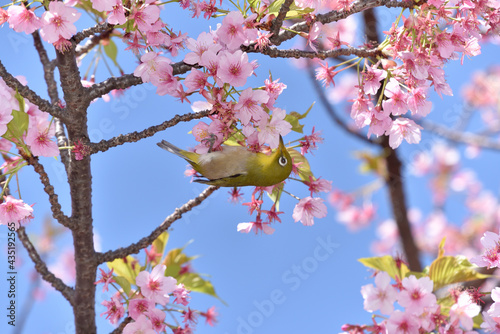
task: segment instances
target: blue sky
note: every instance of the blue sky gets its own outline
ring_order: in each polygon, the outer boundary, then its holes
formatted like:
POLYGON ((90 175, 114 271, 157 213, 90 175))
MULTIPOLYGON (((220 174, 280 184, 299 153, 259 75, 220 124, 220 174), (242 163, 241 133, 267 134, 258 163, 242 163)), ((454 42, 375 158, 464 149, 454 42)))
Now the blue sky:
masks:
MULTIPOLYGON (((237 223, 253 220, 245 206, 228 203, 228 189, 222 188, 172 226, 168 248, 182 247, 191 241, 185 252, 190 255, 201 255, 192 263, 195 271, 208 274, 218 294, 228 305, 208 296, 193 293, 191 307, 204 310, 215 304, 219 315, 218 325, 213 328, 200 323, 198 332, 227 334, 274 333, 338 333, 343 323, 370 323, 370 314, 363 310, 360 286, 372 282, 369 271, 357 262, 358 258, 371 256, 370 245, 375 236, 375 224, 354 234, 336 221, 334 209, 329 206, 329 215, 310 228, 294 222, 291 216, 296 200, 285 195, 281 203, 282 221, 272 236, 237 233, 237 223)), ((155 144, 163 138, 180 147, 195 146, 193 136, 188 133, 198 120, 176 126, 137 143, 126 144, 92 156, 94 225, 103 251, 127 245, 146 235, 177 207, 199 194, 206 186, 192 182, 183 175, 186 163, 177 157, 159 149, 155 144)), ((172 97, 155 95, 153 87, 145 85, 129 89, 128 98, 114 99, 108 103, 99 100, 91 106, 89 113, 89 136, 94 142, 161 123, 174 115, 190 112, 189 104, 179 104, 172 97)), ((308 158, 315 175, 332 181, 334 188, 352 192, 374 179, 370 176, 360 175, 353 151, 367 149, 361 142, 346 135, 329 119, 321 104, 317 103, 304 121, 306 134, 314 127, 323 133, 324 144, 308 158)), ((289 86, 278 100, 278 107, 303 113, 318 97, 309 84, 307 74, 296 69, 290 62, 251 55, 261 66, 245 86, 262 85, 271 68, 273 76, 289 86)), ((0 58, 13 75, 25 75, 31 88, 46 98, 45 84, 40 80, 42 73, 29 36, 16 34, 4 26, 0 34, 0 42, 11 47, 0 49, 0 58)), ((67 302, 55 292, 48 292, 44 300, 35 303, 25 327, 25 333, 74 333, 72 312, 67 302)), ((447 126, 443 112, 459 103, 460 88, 473 71, 495 63, 494 46, 483 48, 483 54, 460 66, 458 62, 448 65, 448 79, 456 97, 433 97, 434 109, 430 118, 447 126)), ((46 196, 34 172, 29 166, 19 174, 23 200, 34 204, 36 218, 26 227, 29 234, 39 233, 43 219, 50 214, 46 196)), ((70 213, 68 188, 60 162, 47 158, 43 160, 64 211, 70 213)), ((409 204, 428 210, 430 206, 428 190, 420 179, 407 176, 405 180, 409 204)), ((494 192, 498 189, 499 177, 491 173, 491 165, 498 164, 498 156, 485 151, 483 164, 467 161, 463 163, 479 168, 480 180, 489 184, 494 192)), ((19 250, 23 261, 19 266, 18 303, 20 311, 28 293, 27 283, 31 265, 29 258, 19 250)), ((202 19, 187 27, 179 25, 188 16, 165 13, 164 20, 190 34, 208 30, 207 21, 202 19)), ((372 196, 378 207, 376 223, 390 216, 385 187, 372 196)), ((306 188, 291 181, 285 189, 303 198, 308 195, 306 188)), ((122 52, 119 57, 128 74, 135 68, 134 60, 122 52)), ((110 332, 113 328, 104 318, 98 317, 99 333, 110 332)), ((69 233, 58 241, 57 249, 61 251, 71 246, 69 233)), ((400 151, 404 158, 419 147, 402 144, 400 151)), ((101 294, 98 286, 97 314, 106 310, 99 304, 111 294, 101 294)), ((460 203, 451 204, 447 211, 460 213, 460 203)), ((299 139, 300 135, 291 132, 284 141, 299 139)), ((0 243, 5 243, 6 228, 1 228, 0 243)), ((245 201, 249 201, 252 189, 243 190, 245 201)), ((101 82, 105 77, 104 70, 96 79, 101 82)), ((0 295, 6 290, 1 279, 0 295)), ((2 319, 0 329, 9 329, 2 319)), ((424 132, 423 142, 432 137, 424 132)), ((382 18, 391 17, 385 10, 382 18)))

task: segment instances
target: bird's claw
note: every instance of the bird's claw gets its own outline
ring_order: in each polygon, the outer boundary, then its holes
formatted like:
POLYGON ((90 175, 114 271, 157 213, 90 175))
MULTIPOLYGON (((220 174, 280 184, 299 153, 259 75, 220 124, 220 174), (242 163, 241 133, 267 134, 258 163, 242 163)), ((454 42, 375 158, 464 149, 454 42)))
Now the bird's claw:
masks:
POLYGON ((208 142, 210 146, 209 147, 208 153, 212 152, 213 147, 217 139, 217 136, 215 134, 211 133, 209 135, 210 138, 205 138, 201 140, 202 143, 207 142, 208 142))

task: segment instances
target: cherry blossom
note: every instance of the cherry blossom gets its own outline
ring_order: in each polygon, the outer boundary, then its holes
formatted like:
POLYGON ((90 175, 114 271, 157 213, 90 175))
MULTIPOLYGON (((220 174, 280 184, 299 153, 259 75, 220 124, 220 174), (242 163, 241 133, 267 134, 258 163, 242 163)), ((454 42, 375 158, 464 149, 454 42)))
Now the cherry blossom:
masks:
POLYGON ((217 31, 217 35, 220 41, 226 46, 229 51, 235 51, 239 49, 239 48, 247 38, 244 30, 242 25, 244 20, 242 14, 238 11, 233 11, 224 17, 221 27, 217 31))
POLYGON ((375 286, 372 284, 365 285, 361 287, 361 293, 364 299, 364 309, 369 312, 373 312, 377 310, 384 314, 391 314, 394 309, 394 302, 396 301, 397 293, 396 289, 391 285, 391 279, 389 275, 385 272, 379 272, 375 277, 375 286))
POLYGON ((271 227, 269 223, 263 222, 262 221, 258 216, 255 222, 249 222, 239 223, 237 226, 237 231, 240 232, 244 233, 248 233, 253 230, 256 234, 261 231, 262 232, 269 235, 274 233, 275 229, 271 227))
POLYGON ((327 212, 326 206, 321 198, 313 198, 309 196, 301 199, 294 209, 292 217, 296 222, 301 221, 304 225, 308 226, 312 226, 314 223, 314 217, 318 218, 322 218, 326 216, 327 212))
POLYGON ((492 289, 491 293, 491 297, 494 302, 493 303, 490 307, 487 313, 492 317, 496 318, 500 317, 500 287, 496 287, 492 289))
POLYGON ((106 314, 106 319, 110 319, 109 320, 111 324, 115 324, 124 316, 125 312, 125 310, 120 300, 120 295, 118 291, 116 294, 112 296, 110 301, 104 300, 101 304, 105 306, 108 310, 100 315, 106 314))
POLYGON ((43 27, 40 30, 40 34, 43 39, 50 43, 56 43, 60 38, 67 39, 71 38, 76 32, 76 26, 73 24, 80 18, 81 14, 75 9, 66 5, 62 2, 56 2, 49 2, 49 11, 46 11, 42 16, 43 27))
POLYGON ((387 73, 385 70, 381 70, 371 67, 373 66, 368 66, 363 74, 363 87, 366 94, 375 95, 380 87, 381 83, 379 82, 387 77, 387 73))
POLYGON ((387 333, 402 334, 419 334, 419 322, 417 318, 413 315, 405 312, 401 312, 400 310, 395 310, 391 315, 389 319, 386 324, 387 333))
POLYGON ((139 316, 147 313, 155 307, 155 302, 151 300, 142 298, 134 298, 129 300, 129 302, 128 311, 131 318, 135 320, 138 320, 139 316))
POLYGON ((260 130, 258 134, 259 143, 262 145, 265 143, 269 144, 271 149, 276 149, 279 145, 279 135, 284 136, 290 132, 292 127, 290 123, 285 120, 286 112, 279 108, 275 108, 273 112, 270 120, 267 118, 263 118, 258 122, 258 126, 260 130))
POLYGON ((3 203, 0 204, 0 225, 6 225, 14 221, 16 231, 20 227, 20 223, 32 216, 33 208, 25 203, 20 199, 16 199, 10 195, 4 197, 3 203))
POLYGON ((252 119, 255 121, 259 121, 263 119, 268 119, 269 115, 263 110, 262 104, 267 103, 269 99, 269 95, 266 91, 260 90, 254 90, 251 88, 246 88, 241 94, 238 102, 235 106, 235 110, 237 110, 236 115, 241 121, 242 125, 247 125, 252 119))
POLYGON ((500 263, 500 239, 499 235, 493 232, 486 231, 481 239, 481 244, 486 248, 483 254, 479 256, 472 258, 470 262, 482 267, 484 266, 488 268, 498 267, 500 263))
POLYGON ((247 78, 253 73, 253 67, 248 61, 248 55, 240 50, 238 50, 233 53, 224 50, 220 56, 219 65, 217 75, 224 83, 228 83, 234 87, 238 87, 243 86, 246 82, 247 78))
POLYGON ((24 32, 27 34, 32 34, 36 30, 42 27, 43 25, 42 21, 35 15, 33 11, 28 9, 23 4, 20 6, 11 5, 7 10, 9 16, 8 20, 9 26, 17 32, 24 32))
POLYGON ((30 120, 30 125, 26 136, 25 141, 29 146, 33 155, 38 156, 42 156, 51 157, 59 155, 59 149, 55 141, 51 140, 55 135, 55 131, 54 124, 51 124, 49 121, 41 119, 36 119, 33 125, 30 120))
POLYGON ((413 275, 408 277, 405 277, 402 281, 403 290, 398 294, 398 303, 402 306, 406 308, 406 312, 417 315, 423 314, 425 308, 433 307, 436 303, 436 296, 432 293, 433 287, 433 283, 428 276, 418 279, 413 275))
POLYGON ((460 322, 461 326, 466 330, 470 331, 473 327, 473 318, 479 314, 482 308, 477 304, 476 304, 467 291, 460 292, 457 302, 450 308, 450 319, 451 323, 456 323, 460 322))
POLYGON ((150 273, 146 271, 142 271, 137 275, 136 280, 137 286, 141 288, 142 295, 147 298, 159 304, 164 305, 170 300, 168 294, 172 293, 176 288, 176 280, 171 277, 165 277, 164 274, 166 267, 165 265, 156 265, 150 273))
POLYGON ((140 315, 136 321, 134 322, 129 323, 125 326, 123 330, 123 334, 156 334, 156 332, 153 328, 153 325, 149 319, 144 315, 140 315))
POLYGON ((421 138, 421 131, 422 127, 418 125, 412 120, 405 118, 398 118, 392 122, 392 125, 390 129, 386 131, 386 134, 389 135, 389 144, 393 149, 398 147, 404 138, 408 143, 418 143, 421 138))
POLYGON ((184 284, 180 283, 173 292, 173 295, 175 298, 174 302, 185 306, 188 305, 190 296, 189 297, 189 292, 190 291, 185 288, 184 284))

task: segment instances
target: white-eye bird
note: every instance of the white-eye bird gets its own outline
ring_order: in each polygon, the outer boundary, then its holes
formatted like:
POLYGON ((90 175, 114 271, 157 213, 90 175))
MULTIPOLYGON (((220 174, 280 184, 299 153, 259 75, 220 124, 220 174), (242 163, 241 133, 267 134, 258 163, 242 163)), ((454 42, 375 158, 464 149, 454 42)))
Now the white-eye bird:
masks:
POLYGON ((269 155, 249 151, 246 147, 238 146, 222 146, 222 150, 201 154, 195 153, 180 149, 168 142, 164 140, 156 144, 161 148, 166 150, 184 159, 199 173, 207 179, 198 178, 194 180, 195 182, 224 187, 258 186, 260 187, 271 186, 279 183, 286 179, 290 174, 292 170, 292 159, 283 142, 280 134, 279 143, 279 147, 269 155))

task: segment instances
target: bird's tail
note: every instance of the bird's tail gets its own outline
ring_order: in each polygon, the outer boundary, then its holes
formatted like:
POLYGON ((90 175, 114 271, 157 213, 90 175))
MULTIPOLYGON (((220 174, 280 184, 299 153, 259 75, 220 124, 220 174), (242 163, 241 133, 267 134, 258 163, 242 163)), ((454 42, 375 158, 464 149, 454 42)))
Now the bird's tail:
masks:
POLYGON ((197 154, 195 153, 182 150, 174 145, 164 140, 161 140, 163 141, 156 143, 159 147, 184 159, 190 163, 194 164, 198 163, 196 158, 197 154))
POLYGON ((163 141, 157 143, 157 144, 159 147, 183 158, 185 158, 182 154, 180 149, 174 145, 164 140, 161 140, 163 141))

